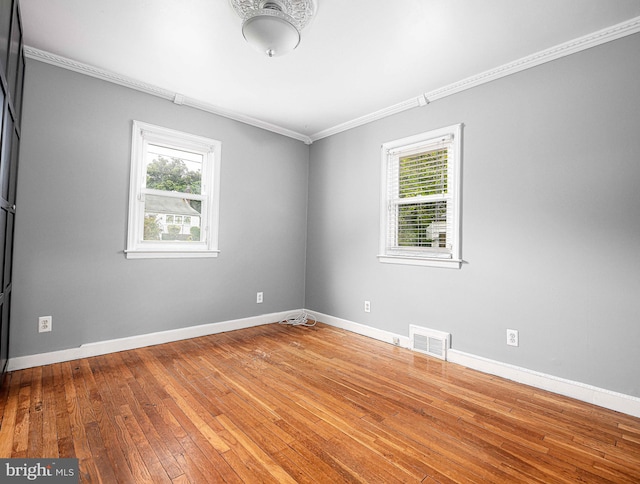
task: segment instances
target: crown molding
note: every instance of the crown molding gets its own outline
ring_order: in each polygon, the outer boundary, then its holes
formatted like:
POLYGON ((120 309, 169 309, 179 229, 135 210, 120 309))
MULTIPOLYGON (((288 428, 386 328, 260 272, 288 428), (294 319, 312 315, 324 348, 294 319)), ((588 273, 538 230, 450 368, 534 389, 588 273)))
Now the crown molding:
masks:
POLYGON ((76 61, 45 51, 24 45, 24 55, 28 58, 33 59, 59 67, 123 86, 150 94, 161 98, 173 100, 175 94, 170 91, 109 71, 92 66, 76 61))
POLYGON ((535 53, 517 60, 448 85, 425 94, 430 102, 492 81, 581 51, 621 38, 633 34, 640 32, 640 16, 584 36, 535 53))
POLYGON ((24 53, 26 57, 106 81, 169 100, 179 105, 184 105, 214 114, 302 141, 307 144, 311 144, 311 139, 306 135, 254 118, 201 101, 138 80, 76 61, 48 52, 28 46, 24 46, 24 53))
POLYGON ((28 46, 23 47, 25 55, 30 58, 140 91, 169 100, 177 104, 187 106, 234 120, 310 144, 315 141, 418 107, 422 107, 431 102, 536 66, 630 35, 640 32, 640 17, 635 17, 626 21, 530 55, 434 90, 418 95, 418 96, 318 132, 310 136, 192 98, 140 81, 28 46))
POLYGON ((311 135, 310 137, 312 142, 410 109, 424 106, 428 103, 501 78, 608 42, 640 32, 640 17, 636 17, 629 20, 581 37, 533 54, 445 86, 392 106, 338 125, 311 135))
POLYGON ((392 115, 424 105, 422 99, 425 99, 423 95, 404 101, 357 118, 313 134, 310 138, 312 142, 324 138, 331 136, 368 123, 388 117, 392 115))
POLYGON ((189 97, 184 97, 182 104, 204 111, 238 121, 282 135, 304 142, 306 144, 312 144, 310 137, 292 130, 267 122, 229 110, 224 109, 189 97))

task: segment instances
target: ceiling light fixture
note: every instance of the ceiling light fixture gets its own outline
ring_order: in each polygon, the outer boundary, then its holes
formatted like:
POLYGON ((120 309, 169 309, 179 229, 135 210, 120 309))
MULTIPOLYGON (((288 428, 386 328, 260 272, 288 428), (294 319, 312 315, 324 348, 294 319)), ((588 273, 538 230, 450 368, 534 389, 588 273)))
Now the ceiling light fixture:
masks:
POLYGON ((316 0, 230 0, 231 5, 243 21, 242 30, 244 37, 252 47, 270 57, 279 56, 289 53, 297 47, 300 41, 300 31, 310 22, 316 11, 316 0))

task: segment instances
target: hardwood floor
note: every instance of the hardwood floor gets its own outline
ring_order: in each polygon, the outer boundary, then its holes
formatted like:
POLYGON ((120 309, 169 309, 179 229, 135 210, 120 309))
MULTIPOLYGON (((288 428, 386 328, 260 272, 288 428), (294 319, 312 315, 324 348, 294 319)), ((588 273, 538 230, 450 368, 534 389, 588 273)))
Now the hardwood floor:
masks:
POLYGON ((79 457, 81 482, 131 483, 286 482, 330 483, 347 482, 437 482, 640 483, 640 419, 487 375, 321 324, 309 329, 274 324, 173 343, 13 372, 0 393, 0 457, 79 457))

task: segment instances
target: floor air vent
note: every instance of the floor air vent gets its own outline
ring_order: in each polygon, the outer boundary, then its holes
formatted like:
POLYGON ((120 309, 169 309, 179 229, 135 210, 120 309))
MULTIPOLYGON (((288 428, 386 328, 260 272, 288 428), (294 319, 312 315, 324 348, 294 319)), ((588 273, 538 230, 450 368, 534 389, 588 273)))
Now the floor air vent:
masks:
POLYGON ((450 344, 450 334, 413 325, 410 325, 410 335, 411 347, 412 349, 443 360, 447 360, 447 350, 450 344))

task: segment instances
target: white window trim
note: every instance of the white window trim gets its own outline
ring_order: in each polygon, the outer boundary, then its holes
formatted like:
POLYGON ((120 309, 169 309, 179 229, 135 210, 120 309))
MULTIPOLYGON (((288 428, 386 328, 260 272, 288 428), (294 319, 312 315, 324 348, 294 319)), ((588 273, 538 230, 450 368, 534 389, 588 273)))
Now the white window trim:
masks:
POLYGON ((221 144, 222 142, 215 140, 133 120, 131 164, 127 249, 125 251, 126 259, 172 258, 196 258, 217 257, 219 252, 218 243, 221 144), (144 188, 146 178, 144 161, 149 141, 180 149, 186 149, 203 154, 204 158, 202 178, 202 195, 203 203, 201 223, 201 230, 207 230, 206 240, 201 243, 182 244, 178 242, 142 241, 144 226, 144 193, 155 193, 171 197, 170 193, 144 188))
POLYGON ((461 202, 461 182, 462 142, 461 138, 462 124, 457 124, 382 144, 381 153, 381 181, 380 214, 379 261, 385 263, 452 268, 460 268, 462 263, 460 238, 461 226, 460 208, 461 202), (427 145, 435 139, 452 136, 454 158, 450 163, 448 184, 453 193, 452 198, 453 206, 451 211, 453 232, 451 242, 452 246, 450 258, 443 258, 431 255, 421 255, 410 249, 390 251, 387 244, 389 218, 388 179, 388 168, 394 154, 414 151, 423 145, 427 145))

